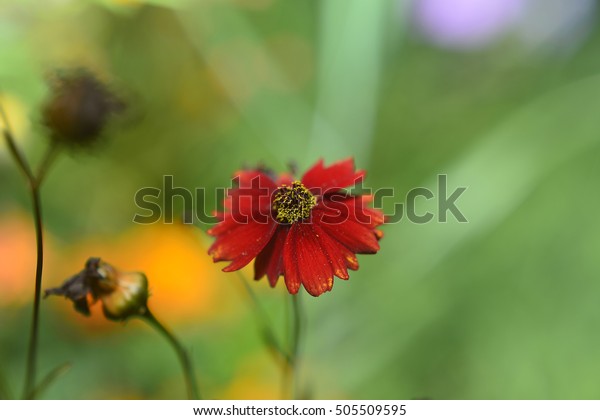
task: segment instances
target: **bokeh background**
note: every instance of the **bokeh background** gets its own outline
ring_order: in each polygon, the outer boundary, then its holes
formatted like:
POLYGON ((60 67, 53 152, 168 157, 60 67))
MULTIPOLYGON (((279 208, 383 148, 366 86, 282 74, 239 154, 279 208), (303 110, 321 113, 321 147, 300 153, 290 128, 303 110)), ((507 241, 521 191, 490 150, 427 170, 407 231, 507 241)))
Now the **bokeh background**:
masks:
MULTIPOLYGON (((191 351, 205 396, 212 398, 280 398, 280 368, 260 340, 253 311, 236 274, 223 274, 205 253, 210 241, 203 223, 134 225, 134 192, 145 186, 161 188, 163 175, 173 175, 175 185, 191 189, 227 187, 236 168, 261 162, 279 171, 294 160, 302 172, 321 156, 329 163, 352 155, 368 173, 368 187, 394 187, 398 203, 412 187, 436 188, 436 174, 448 174, 449 188, 469 187, 457 204, 469 222, 414 224, 405 219, 386 228, 379 255, 359 257, 361 267, 348 282, 337 280, 333 291, 318 298, 302 295, 308 332, 302 348, 302 380, 313 398, 437 399, 600 399, 600 264, 600 194, 600 30, 595 0, 201 0, 97 0, 0 0, 0 92, 19 142, 33 162, 48 144, 39 109, 47 94, 45 77, 56 68, 88 67, 128 101, 128 112, 110 128, 104 143, 91 152, 60 156, 43 189, 47 252, 44 287, 54 286, 81 269, 88 256, 99 256, 125 270, 146 271, 152 288, 151 309, 172 328, 191 351)), ((51 299, 43 302, 39 368, 42 375, 67 360, 74 366, 48 389, 45 398, 184 398, 180 368, 168 344, 142 322, 110 323, 97 312, 89 319, 75 313, 67 300, 51 299)), ((34 279, 34 234, 25 182, 2 145, 0 156, 0 374, 14 394, 21 389, 34 279)), ((262 281, 252 285, 281 335, 285 335, 286 293, 282 286, 272 290, 262 281)), ((175 200, 178 218, 194 210, 175 200)), ((417 211, 436 210, 436 203, 421 201, 417 211)), ((199 205, 212 210, 217 204, 210 194, 199 205)), ((394 203, 387 199, 383 207, 390 212, 394 203)))

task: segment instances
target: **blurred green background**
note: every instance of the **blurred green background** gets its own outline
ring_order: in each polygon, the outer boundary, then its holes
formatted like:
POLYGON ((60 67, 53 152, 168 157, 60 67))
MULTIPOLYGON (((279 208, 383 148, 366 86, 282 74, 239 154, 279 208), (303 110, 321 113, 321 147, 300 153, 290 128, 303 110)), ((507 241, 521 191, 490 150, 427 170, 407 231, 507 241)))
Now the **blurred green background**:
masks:
MULTIPOLYGON (((47 95, 45 77, 56 68, 88 67, 128 101, 128 113, 111 127, 104 144, 94 151, 61 156, 43 188, 47 254, 43 287, 55 286, 81 269, 88 256, 99 256, 125 270, 147 272, 152 290, 151 309, 171 326, 192 353, 203 392, 209 398, 280 398, 281 380, 277 364, 261 343, 252 309, 235 274, 224 275, 205 253, 210 242, 204 225, 133 225, 135 191, 145 186, 161 187, 163 175, 173 175, 177 187, 227 187, 235 169, 261 162, 281 172, 293 160, 303 172, 322 156, 328 163, 350 156, 368 172, 367 187, 393 187, 399 203, 413 187, 430 187, 435 193, 437 174, 448 174, 449 188, 468 187, 457 204, 469 222, 414 224, 405 219, 385 227, 379 255, 358 257, 361 267, 347 282, 336 280, 333 291, 315 299, 303 292, 307 324, 301 379, 313 398, 412 399, 600 399, 600 281, 600 231, 598 181, 600 177, 600 32, 594 0, 343 0, 63 1, 0 0, 0 93, 19 142, 33 162, 40 157, 47 143, 39 109, 47 95)), ((91 319, 76 314, 65 300, 43 301, 39 367, 41 376, 67 360, 74 366, 47 391, 45 398, 182 398, 186 396, 175 356, 163 339, 137 320, 121 325, 104 320, 97 311, 91 319)), ((34 234, 25 182, 2 145, 0 161, 0 372, 15 395, 22 387, 34 275, 34 234)), ((281 281, 274 291, 262 281, 252 285, 283 336, 287 297, 281 281)), ((417 211, 436 210, 435 202, 421 201, 417 211)), ((218 204, 210 194, 202 205, 211 210, 218 204)), ((192 211, 176 200, 177 215, 192 211)), ((390 213, 394 202, 385 200, 384 209, 390 213)))

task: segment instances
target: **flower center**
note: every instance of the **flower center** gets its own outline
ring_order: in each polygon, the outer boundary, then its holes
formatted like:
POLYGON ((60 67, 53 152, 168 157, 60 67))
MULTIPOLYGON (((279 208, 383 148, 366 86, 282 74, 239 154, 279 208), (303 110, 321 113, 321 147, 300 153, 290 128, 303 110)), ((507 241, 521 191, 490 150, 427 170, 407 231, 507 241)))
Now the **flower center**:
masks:
POLYGON ((312 208, 316 206, 316 199, 304 185, 298 181, 294 181, 291 186, 284 185, 277 190, 273 200, 273 209, 276 213, 276 218, 279 222, 291 224, 309 217, 312 208))

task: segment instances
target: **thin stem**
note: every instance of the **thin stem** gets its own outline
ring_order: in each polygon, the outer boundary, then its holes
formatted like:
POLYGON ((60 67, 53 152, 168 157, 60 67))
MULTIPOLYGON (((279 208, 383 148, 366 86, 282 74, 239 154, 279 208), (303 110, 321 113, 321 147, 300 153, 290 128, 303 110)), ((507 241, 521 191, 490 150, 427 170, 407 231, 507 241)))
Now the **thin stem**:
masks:
POLYGON ((148 309, 141 317, 144 319, 166 338, 168 342, 172 345, 177 354, 184 373, 186 386, 189 400, 197 400, 201 399, 198 389, 191 360, 187 351, 179 341, 164 325, 160 323, 148 309))
POLYGON ((37 357, 39 330, 39 317, 41 297, 44 251, 43 242, 43 226, 40 194, 38 184, 34 182, 30 185, 33 204, 34 221, 35 225, 37 257, 36 264, 34 302, 30 335, 27 357, 27 363, 24 392, 24 398, 28 398, 28 396, 33 395, 33 391, 35 387, 37 362, 37 357))
POLYGON ((57 157, 60 151, 61 151, 61 147, 59 143, 53 140, 47 149, 45 154, 41 161, 40 165, 39 165, 35 179, 36 186, 39 188, 45 179, 47 173, 57 157))
POLYGON ((39 326, 39 319, 41 296, 44 254, 43 239, 43 226, 40 187, 48 170, 58 153, 58 148, 55 141, 48 148, 36 176, 24 155, 16 144, 9 120, 2 104, 0 104, 0 117, 4 123, 3 135, 12 156, 19 167, 26 176, 32 199, 33 213, 36 236, 36 266, 34 300, 31 329, 27 354, 27 362, 23 398, 28 398, 34 394, 36 378, 39 326))
MULTIPOLYGON (((286 330, 291 334, 286 334, 289 338, 289 351, 286 351, 277 338, 266 312, 259 302, 259 300, 242 273, 238 272, 239 277, 254 309, 257 321, 262 332, 266 343, 269 348, 275 351, 283 359, 282 367, 283 377, 282 392, 283 398, 290 398, 296 399, 300 396, 298 375, 299 369, 299 353, 302 331, 302 321, 303 315, 298 295, 291 295, 292 316, 286 316, 286 330), (291 329, 287 329, 288 325, 291 329)), ((288 307, 285 313, 289 313, 288 307)))
POLYGON ((6 142, 12 157, 15 161, 26 177, 28 182, 30 185, 35 182, 35 177, 31 168, 26 159, 21 151, 17 146, 13 136, 11 126, 6 114, 4 108, 0 102, 0 117, 4 123, 4 127, 2 131, 6 142))
MULTIPOLYGON (((288 399, 292 397, 293 388, 292 379, 293 379, 292 372, 292 367, 291 356, 287 364, 282 367, 282 399, 288 399)), ((292 339, 291 328, 292 324, 291 319, 292 319, 291 312, 291 300, 288 296, 288 291, 284 290, 285 305, 284 312, 285 316, 284 319, 286 343, 288 349, 292 347, 292 339)))
MULTIPOLYGON (((58 153, 59 149, 57 145, 53 142, 46 152, 39 169, 36 177, 30 179, 29 184, 32 200, 34 221, 36 237, 36 248, 37 252, 35 280, 34 302, 29 344, 27 356, 27 363, 24 392, 24 397, 35 396, 34 392, 36 380, 37 361, 40 315, 40 309, 42 285, 42 279, 44 259, 43 232, 42 204, 41 199, 41 185, 51 165, 58 153)), ((14 141, 9 143, 14 145, 14 141)))
POLYGON ((291 371, 292 399, 298 399, 300 394, 299 379, 299 351, 301 342, 302 330, 302 310, 299 297, 297 294, 291 296, 292 304, 292 330, 290 350, 291 361, 290 366, 291 371))
POLYGON ((54 369, 44 377, 29 396, 27 396, 27 399, 35 399, 39 396, 59 377, 65 373, 71 368, 71 364, 67 362, 61 365, 54 369))
POLYGON ((250 286, 242 273, 238 272, 238 276, 249 298, 255 313, 256 319, 264 339, 270 349, 275 350, 276 353, 282 358, 286 365, 292 364, 289 352, 286 351, 277 338, 273 327, 266 312, 259 302, 258 298, 250 286))

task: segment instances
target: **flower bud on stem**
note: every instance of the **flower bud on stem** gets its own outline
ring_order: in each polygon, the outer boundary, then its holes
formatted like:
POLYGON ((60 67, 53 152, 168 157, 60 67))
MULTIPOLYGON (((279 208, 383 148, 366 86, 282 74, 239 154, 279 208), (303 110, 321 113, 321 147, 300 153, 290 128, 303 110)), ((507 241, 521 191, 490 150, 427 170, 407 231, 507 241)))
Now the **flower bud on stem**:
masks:
POLYGON ((45 296, 62 296, 72 301, 76 311, 86 316, 90 316, 90 306, 97 302, 101 302, 104 315, 110 321, 123 322, 138 316, 147 322, 166 338, 176 352, 184 372, 188 398, 196 400, 200 398, 191 360, 186 350, 176 337, 161 323, 157 320, 148 307, 149 290, 148 281, 144 273, 138 272, 123 272, 100 258, 92 257, 87 260, 83 270, 67 279, 61 286, 46 290, 45 296))

